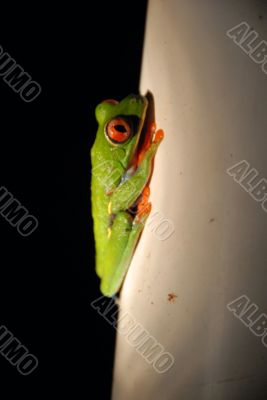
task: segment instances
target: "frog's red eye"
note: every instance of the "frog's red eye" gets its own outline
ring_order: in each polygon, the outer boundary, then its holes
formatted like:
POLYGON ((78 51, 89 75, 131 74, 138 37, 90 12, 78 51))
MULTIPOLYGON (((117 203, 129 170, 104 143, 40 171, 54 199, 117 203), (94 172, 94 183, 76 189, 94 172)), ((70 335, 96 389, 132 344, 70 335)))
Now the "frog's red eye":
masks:
POLYGON ((113 119, 107 124, 106 129, 106 133, 109 139, 115 144, 125 143, 129 138, 131 134, 131 129, 129 124, 124 118, 118 117, 113 119))

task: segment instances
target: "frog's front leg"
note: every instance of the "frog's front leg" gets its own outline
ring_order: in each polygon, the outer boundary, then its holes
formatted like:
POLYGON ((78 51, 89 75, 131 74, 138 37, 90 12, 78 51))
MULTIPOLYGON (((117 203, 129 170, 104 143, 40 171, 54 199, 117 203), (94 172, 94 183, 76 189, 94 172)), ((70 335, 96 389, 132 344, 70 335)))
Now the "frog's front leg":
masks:
POLYGON ((145 143, 145 147, 139 156, 139 161, 137 169, 120 185, 114 190, 110 197, 110 200, 108 208, 109 214, 116 214, 120 211, 127 210, 134 204, 140 195, 143 191, 150 177, 152 171, 153 161, 156 152, 160 143, 163 138, 163 131, 159 130, 155 135, 154 140, 150 143, 145 143))

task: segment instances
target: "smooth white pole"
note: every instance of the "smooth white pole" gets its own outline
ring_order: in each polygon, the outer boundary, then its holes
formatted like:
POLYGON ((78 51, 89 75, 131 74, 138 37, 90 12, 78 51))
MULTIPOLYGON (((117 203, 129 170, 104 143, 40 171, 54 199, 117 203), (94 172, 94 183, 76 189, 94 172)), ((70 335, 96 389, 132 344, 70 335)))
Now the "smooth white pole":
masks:
POLYGON ((152 215, 146 226, 125 282, 121 297, 121 332, 117 336, 113 392, 113 400, 168 400, 265 399, 267 392, 267 336, 264 343, 264 315, 267 311, 267 201, 264 208, 264 180, 267 176, 267 64, 265 73, 261 55, 250 40, 241 44, 250 31, 264 54, 264 42, 267 38, 266 24, 267 18, 265 2, 248 0, 151 0, 149 4, 140 90, 144 95, 148 89, 154 94, 157 125, 165 130, 166 136, 156 156, 154 173, 151 185, 152 215), (138 343, 138 333, 150 342, 142 346, 142 340, 138 343), (226 32, 243 22, 239 30, 226 32), (240 168, 230 168, 241 161, 240 168), (242 182, 245 172, 250 175, 242 182), (175 363, 168 369, 172 360, 172 356, 175 363), (255 183, 260 182, 257 190, 255 183))

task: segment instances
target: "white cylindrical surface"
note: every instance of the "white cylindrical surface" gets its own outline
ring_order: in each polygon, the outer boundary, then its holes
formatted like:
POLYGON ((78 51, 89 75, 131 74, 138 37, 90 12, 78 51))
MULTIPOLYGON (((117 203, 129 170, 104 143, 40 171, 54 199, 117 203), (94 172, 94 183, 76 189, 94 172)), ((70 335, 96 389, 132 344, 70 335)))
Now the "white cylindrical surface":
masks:
POLYGON ((174 357, 174 365, 166 372, 160 374, 142 357, 123 332, 117 334, 113 392, 113 400, 170 400, 265 399, 267 394, 267 349, 256 335, 227 308, 228 303, 243 295, 258 307, 258 313, 267 313, 267 245, 267 214, 259 203, 227 173, 227 169, 243 159, 258 172, 260 177, 267 179, 267 74, 226 34, 227 30, 244 21, 257 32, 262 41, 267 39, 266 27, 267 15, 265 2, 244 0, 168 0, 151 0, 149 4, 140 90, 143 95, 148 90, 154 94, 157 125, 165 130, 166 136, 157 153, 151 188, 152 214, 145 228, 126 279, 121 296, 121 316, 126 313, 174 357), (154 227, 164 217, 174 226, 174 233, 162 241, 161 230, 154 227))

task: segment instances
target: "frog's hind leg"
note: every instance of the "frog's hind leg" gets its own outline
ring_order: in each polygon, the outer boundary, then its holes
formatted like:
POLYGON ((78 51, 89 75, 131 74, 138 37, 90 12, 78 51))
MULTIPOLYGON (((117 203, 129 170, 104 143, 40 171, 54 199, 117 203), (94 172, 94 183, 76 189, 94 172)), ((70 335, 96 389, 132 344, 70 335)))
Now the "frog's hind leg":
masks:
POLYGON ((133 217, 129 213, 125 211, 120 211, 117 215, 113 217, 113 221, 108 231, 108 240, 106 244, 105 257, 103 268, 103 272, 101 282, 101 292, 105 295, 111 297, 117 292, 116 288, 119 275, 118 267, 121 263, 121 259, 127 245, 132 228, 133 221, 133 217))
POLYGON ((144 226, 145 222, 149 215, 151 209, 151 205, 148 201, 149 192, 149 188, 147 187, 143 190, 140 202, 138 204, 136 217, 131 216, 129 212, 123 211, 118 213, 115 218, 110 233, 109 241, 106 253, 105 270, 101 282, 101 292, 107 296, 112 297, 120 288, 127 271, 137 244, 144 226))

